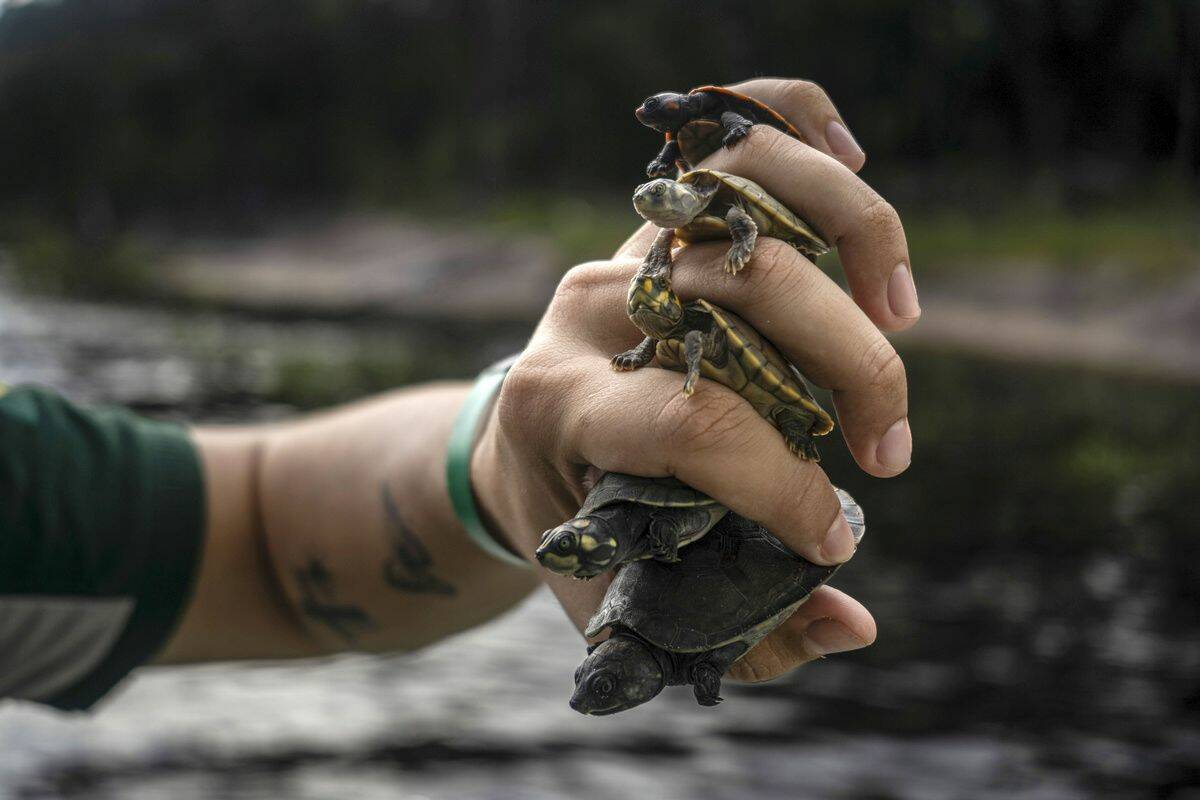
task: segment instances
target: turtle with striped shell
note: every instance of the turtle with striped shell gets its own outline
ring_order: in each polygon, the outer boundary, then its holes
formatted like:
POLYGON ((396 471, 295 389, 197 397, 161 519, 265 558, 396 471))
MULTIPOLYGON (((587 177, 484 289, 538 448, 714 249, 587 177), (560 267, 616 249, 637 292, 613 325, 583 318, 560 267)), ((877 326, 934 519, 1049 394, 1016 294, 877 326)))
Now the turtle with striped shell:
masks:
POLYGON ((790 449, 804 459, 820 460, 813 437, 827 434, 835 427, 832 418, 816 401, 799 371, 767 340, 741 318, 702 299, 684 302, 671 288, 669 263, 647 262, 632 279, 626 309, 632 322, 646 335, 638 346, 612 357, 612 368, 628 372, 645 366, 657 357, 659 365, 686 373, 682 393, 691 395, 700 376, 722 383, 746 399, 757 412, 779 429, 790 449))
POLYGON ((705 157, 723 146, 729 147, 744 138, 754 124, 767 124, 803 142, 804 136, 778 112, 758 100, 725 87, 708 85, 695 88, 688 93, 664 92, 648 97, 635 111, 635 115, 642 124, 664 134, 666 143, 656 157, 647 165, 646 174, 652 178, 671 175, 677 165, 685 172, 705 157))
POLYGON ((649 557, 668 562, 677 560, 678 549, 706 534, 729 511, 726 507, 674 478, 647 478, 609 472, 600 477, 574 518, 544 533, 535 555, 542 566, 556 573, 581 578, 589 578, 627 562, 649 557))
POLYGON ((789 243, 811 260, 830 251, 830 247, 807 223, 754 182, 739 176, 715 170, 699 169, 686 173, 676 180, 661 178, 639 185, 633 194, 633 204, 638 214, 648 221, 674 232, 674 236, 657 237, 646 260, 670 259, 670 248, 676 238, 686 243, 727 238, 733 241, 725 262, 727 273, 736 274, 750 259, 758 236, 769 236, 789 243))

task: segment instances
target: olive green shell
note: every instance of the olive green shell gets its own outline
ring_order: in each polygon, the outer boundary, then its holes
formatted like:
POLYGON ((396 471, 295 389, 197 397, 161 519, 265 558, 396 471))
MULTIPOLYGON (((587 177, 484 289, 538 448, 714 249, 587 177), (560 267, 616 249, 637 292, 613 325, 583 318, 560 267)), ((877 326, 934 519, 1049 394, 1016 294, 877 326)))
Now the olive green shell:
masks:
POLYGON ((758 228, 758 234, 787 241, 811 259, 827 253, 831 248, 810 226, 756 183, 740 176, 709 169, 695 169, 681 176, 677 182, 693 185, 704 191, 716 190, 706 209, 688 224, 676 230, 676 236, 686 242, 704 241, 731 237, 725 215, 731 204, 738 203, 749 213, 758 228))
MULTIPOLYGON (((757 523, 731 513, 701 540, 681 552, 679 562, 637 561, 624 566, 609 587, 601 607, 590 621, 585 635, 594 637, 608 627, 630 630, 657 647, 679 653, 709 651, 737 641, 751 647, 775 628, 835 573, 839 566, 818 566, 792 552, 757 523)), ((865 533, 862 510, 849 494, 840 489, 836 491, 857 543, 865 533)))
MULTIPOLYGON (((814 417, 808 433, 813 436, 825 435, 834 428, 833 419, 816 401, 799 372, 775 347, 751 326, 737 316, 702 299, 693 302, 713 317, 715 323, 725 334, 732 357, 719 365, 704 359, 701 365, 702 376, 722 383, 744 397, 765 419, 772 420, 777 406, 781 404, 801 409, 814 417)), ((682 339, 659 340, 655 351, 661 365, 686 372, 682 339)))
POLYGON ((601 477, 588 495, 576 516, 583 517, 603 507, 620 502, 628 502, 658 507, 675 508, 709 506, 724 508, 714 500, 672 477, 647 478, 608 471, 601 477))

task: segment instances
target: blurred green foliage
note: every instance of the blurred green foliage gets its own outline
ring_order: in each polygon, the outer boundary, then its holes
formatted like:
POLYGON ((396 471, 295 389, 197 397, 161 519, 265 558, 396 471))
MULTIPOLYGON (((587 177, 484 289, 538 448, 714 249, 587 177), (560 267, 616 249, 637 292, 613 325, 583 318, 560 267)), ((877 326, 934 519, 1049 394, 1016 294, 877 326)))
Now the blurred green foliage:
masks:
MULTIPOLYGON (((558 214, 566 200, 530 205, 528 197, 624 197, 659 144, 657 135, 637 125, 630 112, 644 95, 659 90, 766 74, 806 76, 824 84, 870 156, 866 177, 905 212, 955 210, 929 232, 930 248, 1028 237, 1072 258, 1077 243, 1096 240, 1065 227, 1018 224, 990 235, 979 230, 1006 208, 1036 199, 1053 213, 1122 205, 1140 186, 1168 184, 1172 197, 1195 197, 1200 173, 1199 11, 1194 3, 1060 2, 797 2, 793 0, 579 4, 496 0, 215 0, 63 0, 10 7, 0 18, 0 238, 48 253, 46 224, 90 251, 134 230, 245 229, 294 206, 399 205, 421 208, 428 196, 454 197, 460 213, 499 203, 502 224, 530 215, 558 230, 572 256, 597 257, 585 227, 603 219, 594 213, 558 214)), ((1131 244, 1116 240, 1118 250, 1145 251, 1136 233, 1131 244)))

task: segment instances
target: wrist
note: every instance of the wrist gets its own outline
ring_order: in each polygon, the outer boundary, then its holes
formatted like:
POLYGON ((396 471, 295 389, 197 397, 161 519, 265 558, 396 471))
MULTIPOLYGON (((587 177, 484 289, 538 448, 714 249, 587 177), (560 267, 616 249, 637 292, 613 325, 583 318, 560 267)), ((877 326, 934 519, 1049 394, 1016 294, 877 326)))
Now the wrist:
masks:
POLYGON ((478 480, 490 471, 485 469, 482 474, 475 468, 480 442, 492 440, 488 429, 494 429, 495 403, 505 377, 516 355, 490 366, 480 374, 458 410, 447 446, 445 466, 446 485, 453 512, 467 535, 477 546, 497 559, 516 566, 528 567, 529 563, 513 549, 502 533, 498 535, 494 507, 480 507, 478 480))
POLYGON ((510 481, 505 480, 505 475, 510 475, 517 469, 505 455, 505 449, 499 441, 497 416, 494 408, 489 414, 471 460, 470 476, 479 515, 487 529, 506 549, 524 558, 527 548, 520 533, 522 529, 519 509, 514 507, 510 481))

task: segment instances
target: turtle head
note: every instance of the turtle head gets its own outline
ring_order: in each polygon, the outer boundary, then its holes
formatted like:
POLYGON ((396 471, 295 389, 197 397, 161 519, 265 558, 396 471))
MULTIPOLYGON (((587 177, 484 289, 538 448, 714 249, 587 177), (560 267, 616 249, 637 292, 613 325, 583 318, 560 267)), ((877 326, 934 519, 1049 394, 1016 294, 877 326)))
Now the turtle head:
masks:
POLYGON ((672 92, 664 92, 647 97, 635 111, 635 116, 641 124, 663 133, 675 131, 695 116, 693 99, 690 95, 672 92))
POLYGON ((613 565, 618 548, 618 541, 608 530, 604 520, 586 516, 572 519, 544 533, 535 555, 541 565, 555 573, 582 578, 590 578, 604 571, 613 565))
POLYGON ((689 184, 665 178, 660 178, 637 186, 633 196, 633 204, 638 214, 648 221, 664 228, 678 228, 687 225, 706 207, 711 196, 706 197, 689 184))
POLYGON ((632 280, 627 303, 627 311, 634 324, 647 335, 657 339, 666 338, 669 333, 683 318, 683 306, 681 300, 672 290, 668 271, 664 269, 639 273, 632 280))
POLYGON ((569 702, 571 708, 584 714, 595 715, 607 715, 632 708, 654 698, 665 686, 665 677, 661 666, 648 645, 630 636, 614 635, 592 649, 575 674, 575 690, 569 702))

